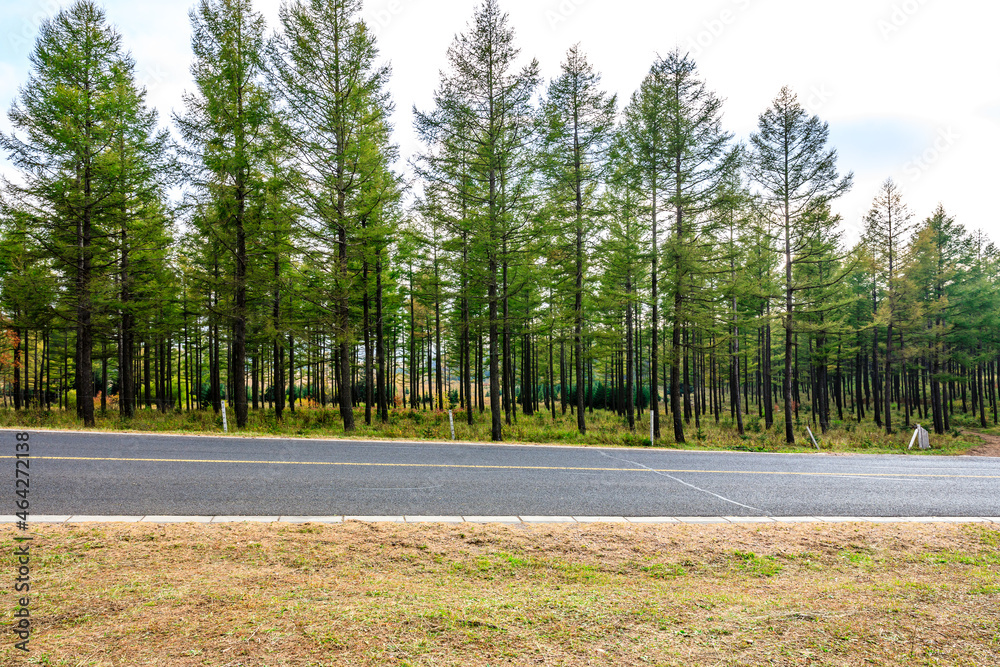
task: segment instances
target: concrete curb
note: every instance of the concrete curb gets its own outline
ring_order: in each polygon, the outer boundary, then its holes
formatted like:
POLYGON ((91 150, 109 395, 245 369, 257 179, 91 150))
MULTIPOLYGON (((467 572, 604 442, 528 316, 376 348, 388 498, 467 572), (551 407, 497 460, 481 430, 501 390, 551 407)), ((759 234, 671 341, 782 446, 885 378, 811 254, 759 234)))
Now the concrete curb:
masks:
MULTIPOLYGON (((509 524, 546 524, 559 523, 592 524, 596 523, 667 524, 727 524, 750 525, 765 523, 982 523, 1000 524, 1000 517, 828 517, 812 516, 780 517, 742 517, 738 516, 712 517, 534 516, 418 516, 414 515, 374 516, 335 515, 325 516, 187 516, 159 515, 132 516, 122 515, 109 516, 94 515, 30 515, 28 524, 131 523, 289 523, 341 523, 348 521, 379 523, 420 523, 457 524, 461 523, 484 524, 492 523, 509 524)), ((0 515, 0 524, 13 524, 18 522, 17 516, 0 515)))

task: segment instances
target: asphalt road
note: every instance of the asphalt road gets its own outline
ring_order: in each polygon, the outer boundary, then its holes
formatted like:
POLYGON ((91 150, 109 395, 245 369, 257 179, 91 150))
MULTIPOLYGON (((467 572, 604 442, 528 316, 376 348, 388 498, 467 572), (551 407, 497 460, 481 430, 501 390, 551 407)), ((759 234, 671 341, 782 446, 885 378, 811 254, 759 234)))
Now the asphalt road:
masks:
MULTIPOLYGON (((539 515, 606 516, 1000 516, 1000 458, 911 456, 718 453, 659 450, 231 438, 35 431, 31 433, 31 512, 37 514, 138 515, 539 515)), ((9 497, 14 498, 14 431, 0 431, 0 455, 8 472, 9 497)))

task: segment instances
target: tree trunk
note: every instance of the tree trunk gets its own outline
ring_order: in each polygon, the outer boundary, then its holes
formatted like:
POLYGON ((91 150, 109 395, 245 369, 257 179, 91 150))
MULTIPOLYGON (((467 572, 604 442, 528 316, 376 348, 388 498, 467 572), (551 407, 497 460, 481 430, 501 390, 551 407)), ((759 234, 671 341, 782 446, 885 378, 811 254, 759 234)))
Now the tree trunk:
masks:
POLYGON ((877 427, 882 427, 882 406, 879 395, 880 385, 878 359, 878 332, 877 327, 873 327, 872 359, 871 364, 871 380, 874 420, 877 427))
MULTIPOLYGON (((672 347, 670 361, 670 399, 674 430, 674 437, 677 444, 684 444, 683 418, 680 394, 680 365, 681 343, 681 331, 679 319, 676 315, 673 322, 672 341, 672 347)), ((675 309, 680 308, 680 294, 675 294, 675 309)))
POLYGON ((294 356, 295 350, 294 337, 292 333, 288 333, 288 405, 290 413, 294 415, 295 411, 296 388, 295 381, 295 361, 294 356))
MULTIPOLYGON (((78 383, 77 406, 86 428, 95 426, 94 411, 94 387, 92 363, 93 334, 91 292, 92 271, 91 266, 91 212, 89 204, 85 208, 80 230, 79 243, 79 269, 77 279, 77 314, 79 345, 79 361, 77 371, 78 383)), ((88 159, 84 178, 85 200, 90 202, 91 190, 90 167, 88 159)))
POLYGON ((976 381, 979 397, 979 410, 980 426, 986 429, 988 425, 986 420, 985 411, 985 403, 983 377, 984 376, 982 363, 977 363, 976 368, 976 372, 977 376, 976 381))
POLYGON ((580 434, 586 434, 586 426, 584 408, 583 358, 583 286, 584 266, 582 180, 578 140, 575 128, 576 190, 576 242, 575 267, 574 322, 574 334, 576 390, 575 395, 576 401, 577 427, 580 434))
POLYGON ((232 371, 233 399, 236 416, 236 424, 238 428, 245 428, 248 416, 247 390, 245 374, 246 366, 246 352, 247 292, 246 284, 247 268, 247 259, 246 238, 244 226, 245 200, 246 195, 243 171, 238 169, 236 187, 237 206, 236 217, 236 237, 235 316, 233 321, 232 371))
POLYGON ((14 351, 13 366, 13 389, 14 395, 13 399, 16 412, 21 409, 23 404, 21 372, 21 365, 22 335, 20 330, 14 329, 16 340, 14 351))
POLYGON ((489 361, 490 383, 491 435, 492 441, 497 442, 502 441, 501 407, 500 399, 498 333, 497 265, 496 260, 491 257, 489 263, 489 282, 488 291, 489 313, 489 361))
POLYGON ((792 414, 793 406, 792 386, 793 356, 794 352, 793 321, 794 312, 790 228, 790 224, 787 201, 786 200, 785 213, 785 282, 785 352, 783 386, 785 437, 787 444, 794 444, 795 440, 792 414))
POLYGON ((636 427, 635 420, 635 387, 634 378, 635 374, 634 343, 633 330, 634 322, 633 318, 632 291, 631 280, 629 276, 626 280, 626 321, 625 325, 626 331, 625 408, 628 426, 630 431, 634 432, 636 427))
POLYGON ((377 373, 377 400, 380 423, 388 423, 388 394, 386 385, 385 352, 385 342, 383 307, 382 260, 382 247, 377 250, 376 259, 376 351, 377 373))
POLYGON ((561 414, 565 415, 567 408, 567 375, 566 370, 567 366, 565 356, 565 341, 561 337, 560 342, 560 392, 561 414))
MULTIPOLYGON (((774 425, 774 409, 775 403, 773 390, 774 386, 773 382, 771 348, 771 327, 769 321, 764 327, 762 334, 763 347, 761 364, 762 368, 763 410, 766 430, 770 430, 774 425)), ((770 318, 770 303, 767 307, 767 317, 770 318)))
POLYGON ((744 427, 740 399, 739 370, 739 331, 737 319, 737 300, 735 295, 732 300, 732 311, 730 353, 730 378, 729 376, 731 410, 733 414, 739 435, 744 435, 744 427))
POLYGON ((892 371, 893 324, 890 318, 888 325, 886 344, 885 374, 884 407, 885 430, 887 434, 893 434, 890 407, 892 395, 892 382, 893 378, 892 371))
MULTIPOLYGON (((340 286, 338 298, 338 307, 340 374, 340 410, 345 432, 350 433, 354 431, 355 426, 354 422, 349 334, 350 328, 350 316, 349 299, 346 282, 348 274, 347 251, 347 237, 344 218, 341 214, 341 223, 338 229, 339 255, 339 267, 341 280, 346 283, 340 286)), ((338 207, 343 214, 343 200, 338 207)))
POLYGON ((463 376, 465 385, 466 411, 467 424, 471 427, 474 422, 472 385, 471 380, 472 371, 470 329, 470 309, 468 293, 468 247, 466 234, 463 230, 462 238, 463 242, 463 265, 461 311, 462 321, 462 345, 464 356, 463 376))
POLYGON ((365 387, 365 424, 370 426, 372 422, 373 384, 373 354, 371 336, 370 309, 369 286, 369 266, 367 256, 363 261, 363 332, 363 341, 365 356, 364 365, 365 387))
POLYGON ((509 295, 507 249, 506 240, 503 245, 503 252, 504 260, 502 264, 503 287, 502 300, 503 333, 502 340, 503 363, 502 376, 503 383, 502 392, 505 421, 508 426, 512 424, 513 396, 514 392, 511 350, 511 336, 509 312, 509 295))
POLYGON ((442 411, 445 409, 444 400, 443 371, 441 337, 440 296, 440 278, 438 272, 438 265, 437 258, 435 255, 435 356, 436 386, 438 398, 438 409, 442 411))
POLYGON ((276 422, 281 422, 285 403, 284 388, 284 349, 281 343, 280 274, 280 260, 276 253, 273 263, 273 277, 274 281, 272 297, 272 313, 274 332, 272 347, 272 394, 274 405, 276 422))

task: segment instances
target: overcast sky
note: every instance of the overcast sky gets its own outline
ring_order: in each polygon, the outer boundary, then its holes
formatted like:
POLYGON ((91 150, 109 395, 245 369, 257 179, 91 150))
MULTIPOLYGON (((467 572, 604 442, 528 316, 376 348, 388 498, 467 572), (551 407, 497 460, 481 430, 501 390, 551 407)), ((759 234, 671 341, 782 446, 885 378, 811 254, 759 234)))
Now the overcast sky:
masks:
MULTIPOLYGON (((1000 146, 1000 41, 994 36, 1000 9, 983 0, 860 0, 720 0, 701 2, 666 0, 500 0, 509 15, 525 60, 537 57, 546 81, 556 75, 567 48, 578 41, 606 85, 625 104, 657 56, 678 47, 692 53, 708 86, 724 99, 724 124, 740 139, 746 139, 782 85, 790 85, 808 108, 830 124, 831 144, 839 151, 841 172, 855 172, 855 188, 835 205, 852 239, 880 184, 890 176, 904 188, 908 204, 919 221, 928 216, 939 201, 968 229, 981 229, 1000 242, 1000 216, 989 202, 996 192, 1000 146)), ((412 106, 428 110, 447 48, 456 33, 464 30, 478 2, 474 0, 366 0, 363 15, 378 35, 382 56, 392 63, 396 137, 405 158, 418 149, 412 128, 412 106)), ((166 124, 172 111, 180 109, 182 91, 191 89, 189 0, 106 0, 103 4, 137 62, 137 73, 166 124)), ((28 75, 29 57, 40 22, 71 2, 55 0, 0 0, 0 106, 6 111, 28 75)), ((274 30, 281 0, 255 0, 274 30)), ((0 132, 11 129, 4 112, 0 132)), ((3 156, 0 169, 11 169, 3 156)))

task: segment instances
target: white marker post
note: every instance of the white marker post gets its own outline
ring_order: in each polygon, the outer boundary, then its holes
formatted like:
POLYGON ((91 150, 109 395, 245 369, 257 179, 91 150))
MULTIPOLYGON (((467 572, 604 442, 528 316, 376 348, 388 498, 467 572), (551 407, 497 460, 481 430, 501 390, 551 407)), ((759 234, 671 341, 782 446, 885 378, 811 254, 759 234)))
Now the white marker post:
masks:
POLYGON ((918 447, 922 450, 930 448, 929 439, 929 433, 918 423, 907 449, 912 449, 914 442, 918 442, 918 447))
POLYGON ((226 409, 226 402, 224 399, 222 402, 222 416, 223 420, 224 432, 228 433, 228 427, 226 409))
POLYGON ((818 450, 820 449, 814 436, 809 426, 807 424, 807 431, 816 449, 818 450))
POLYGON ((449 417, 451 432, 452 440, 454 441, 456 439, 454 422, 453 415, 453 411, 449 408, 449 417))
POLYGON ((651 446, 655 445, 654 440, 654 414, 652 410, 649 411, 650 419, 650 436, 651 446))

